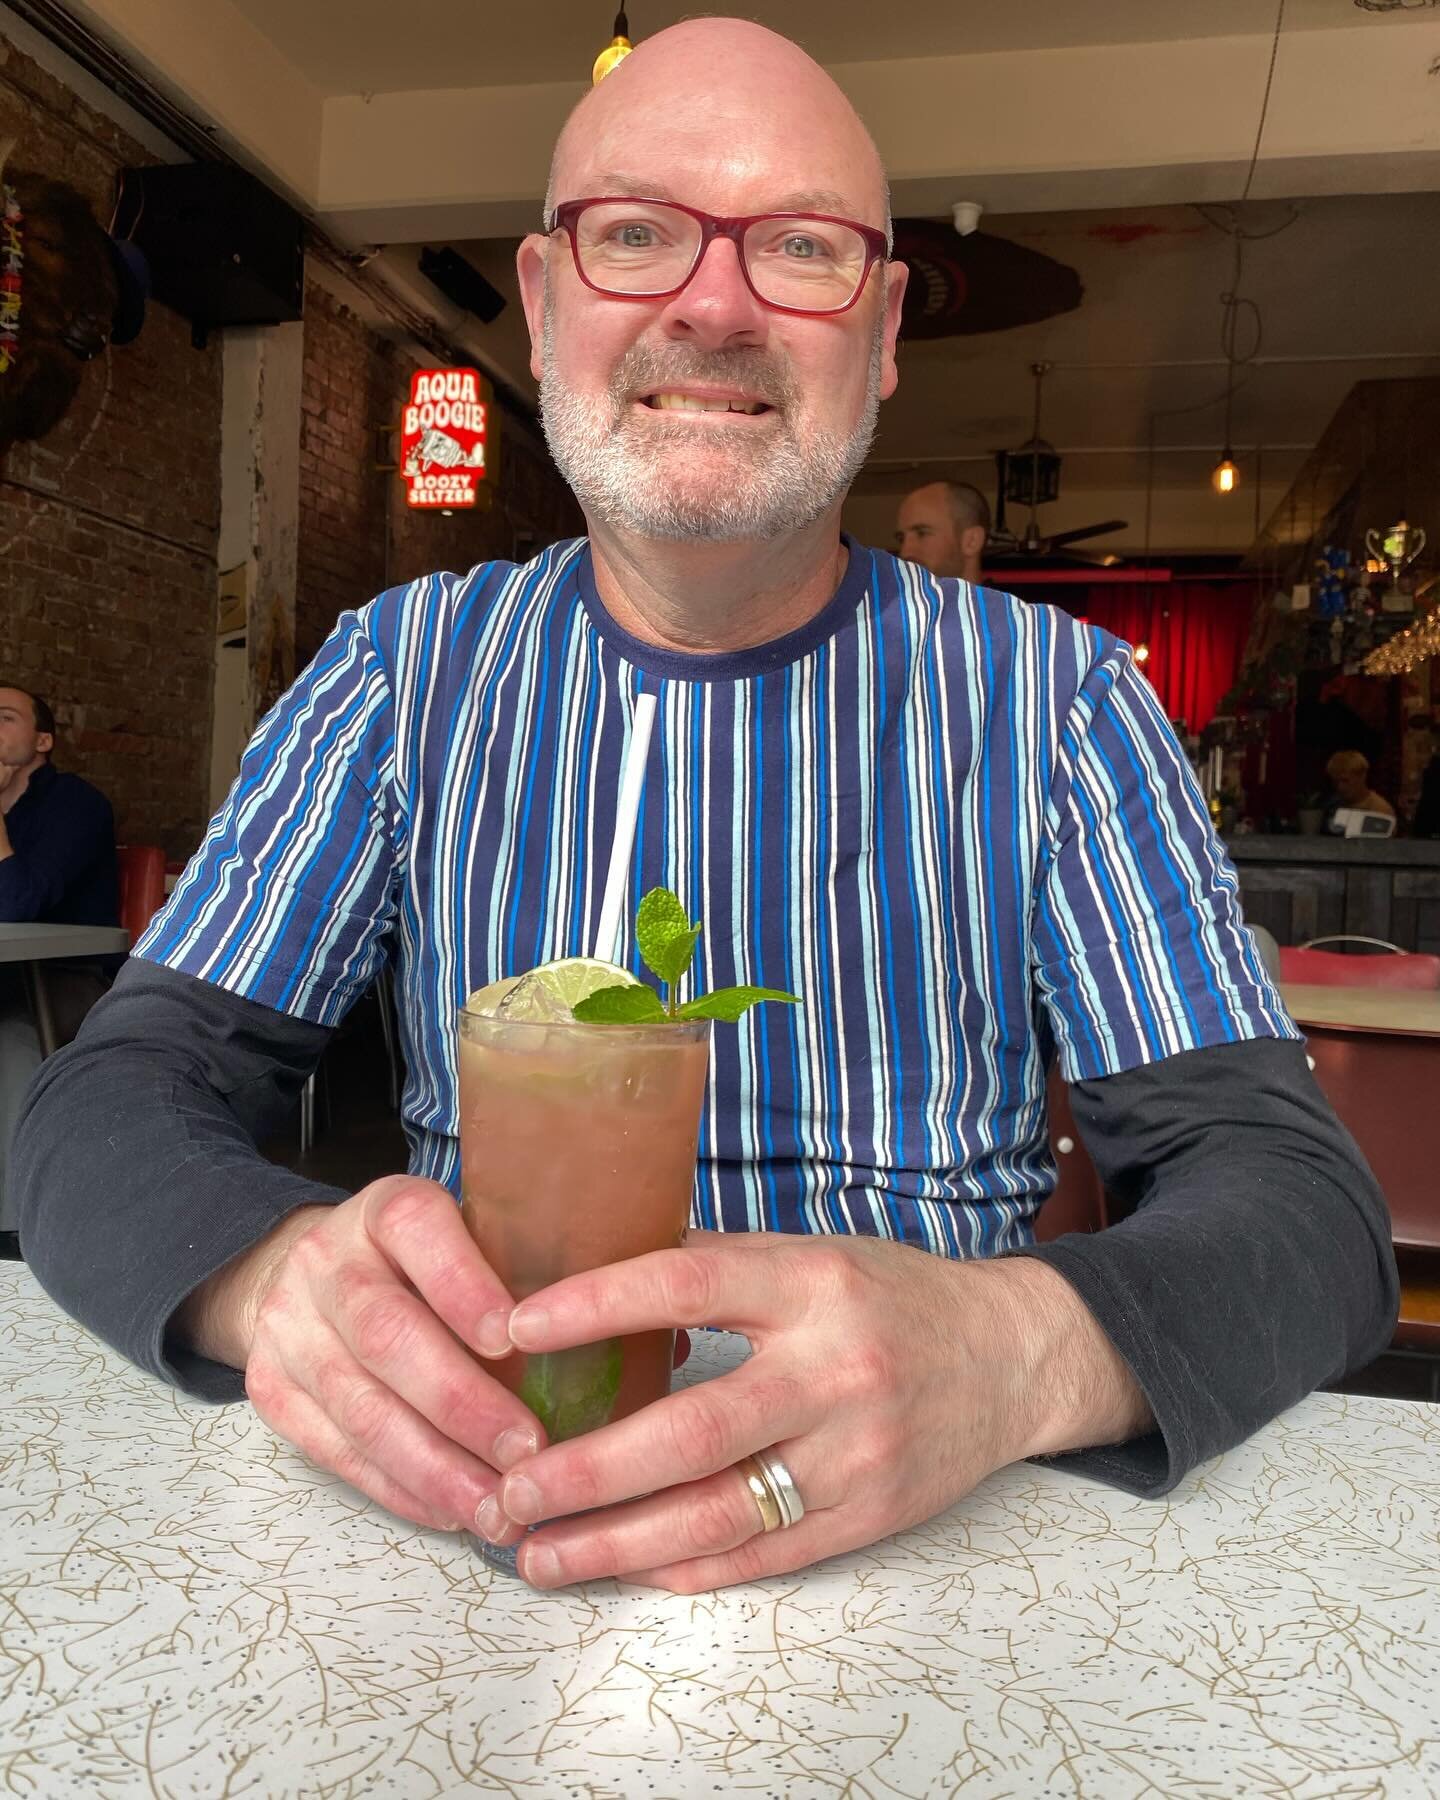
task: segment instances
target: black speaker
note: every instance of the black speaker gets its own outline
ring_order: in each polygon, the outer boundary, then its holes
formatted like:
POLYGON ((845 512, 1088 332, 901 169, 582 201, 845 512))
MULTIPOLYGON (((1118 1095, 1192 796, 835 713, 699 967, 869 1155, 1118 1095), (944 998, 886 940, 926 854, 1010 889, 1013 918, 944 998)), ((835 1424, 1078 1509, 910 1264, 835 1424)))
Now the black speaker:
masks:
POLYGON ((506 307, 506 298, 469 262, 450 246, 437 250, 427 247, 421 250, 418 268, 452 303, 474 314, 485 324, 492 323, 506 307))
POLYGON ((304 223, 299 214, 246 171, 223 163, 195 163, 126 169, 117 232, 132 237, 150 262, 154 296, 192 321, 198 343, 210 328, 236 325, 274 324, 303 317, 304 223))

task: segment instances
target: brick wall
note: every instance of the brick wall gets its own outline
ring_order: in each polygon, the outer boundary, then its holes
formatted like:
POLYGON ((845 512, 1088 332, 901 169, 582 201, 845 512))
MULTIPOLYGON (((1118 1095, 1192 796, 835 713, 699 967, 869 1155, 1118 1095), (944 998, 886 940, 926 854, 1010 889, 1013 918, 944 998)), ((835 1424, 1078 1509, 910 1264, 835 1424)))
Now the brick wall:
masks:
MULTIPOLYGON (((176 857, 192 849, 206 824, 214 653, 215 547, 218 524, 221 363, 218 342, 204 353, 191 349, 188 324, 153 302, 140 339, 91 363, 69 414, 41 444, 15 446, 0 466, 0 677, 42 691, 54 706, 60 728, 56 761, 95 782, 113 800, 121 841, 158 842, 176 857)), ((85 195, 102 224, 110 217, 117 168, 156 160, 0 35, 0 138, 16 136, 13 163, 65 180, 85 195)))
POLYGON ((459 511, 449 516, 407 509, 400 479, 373 466, 395 453, 395 440, 380 437, 373 427, 397 420, 409 387, 410 359, 313 280, 306 291, 296 639, 297 668, 309 661, 340 613, 390 586, 439 569, 464 570, 485 559, 510 558, 583 530, 583 518, 542 448, 536 427, 524 435, 501 417, 499 476, 490 510, 459 511))

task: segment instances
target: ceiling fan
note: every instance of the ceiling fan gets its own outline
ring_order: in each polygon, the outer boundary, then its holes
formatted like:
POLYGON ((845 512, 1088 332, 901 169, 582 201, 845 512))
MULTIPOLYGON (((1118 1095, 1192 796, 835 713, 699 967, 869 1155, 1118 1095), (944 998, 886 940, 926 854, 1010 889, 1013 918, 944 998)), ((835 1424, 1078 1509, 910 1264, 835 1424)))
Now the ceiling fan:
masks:
POLYGON ((1044 361, 1031 364, 1035 387, 1032 437, 1016 449, 997 452, 997 498, 987 552, 987 564, 1020 561, 1112 567, 1123 560, 1117 553, 1072 548, 1087 539, 1127 528, 1128 520, 1112 519, 1047 535, 1040 530, 1037 507, 1058 498, 1061 457, 1040 434, 1042 383, 1052 365, 1044 361), (1018 535, 1005 523, 1006 500, 1030 508, 1023 534, 1018 535))

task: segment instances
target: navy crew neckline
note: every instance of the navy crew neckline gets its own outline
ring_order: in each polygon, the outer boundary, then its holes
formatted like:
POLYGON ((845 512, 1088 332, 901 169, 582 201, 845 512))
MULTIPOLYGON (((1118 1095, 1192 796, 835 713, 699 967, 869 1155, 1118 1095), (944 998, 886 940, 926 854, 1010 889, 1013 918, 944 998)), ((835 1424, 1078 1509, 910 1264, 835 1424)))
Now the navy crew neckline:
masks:
POLYGON ((841 538, 849 557, 836 591, 816 616, 796 629, 777 638, 731 651, 707 654, 675 650, 643 641, 621 627, 609 612, 599 594, 594 577, 592 552, 588 541, 577 567, 578 593, 598 637, 641 672, 663 679, 702 682, 748 679, 776 671, 802 659, 834 636, 839 626, 856 613, 867 590, 870 553, 842 532, 841 538))

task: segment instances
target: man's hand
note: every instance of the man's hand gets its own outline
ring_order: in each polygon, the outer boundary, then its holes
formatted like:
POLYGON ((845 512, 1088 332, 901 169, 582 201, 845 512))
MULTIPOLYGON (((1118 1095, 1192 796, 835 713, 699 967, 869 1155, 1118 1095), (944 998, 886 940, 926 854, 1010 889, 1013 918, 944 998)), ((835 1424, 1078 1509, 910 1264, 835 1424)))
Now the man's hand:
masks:
POLYGON ((501 1356, 509 1350, 504 1321, 513 1302, 475 1247, 451 1195, 433 1181, 387 1176, 339 1205, 303 1208, 206 1282, 177 1314, 176 1334, 199 1353, 244 1369, 248 1396, 263 1420, 304 1453, 398 1515, 437 1529, 474 1529, 478 1507, 495 1492, 501 1470, 536 1450, 544 1437, 532 1413, 477 1362, 470 1350, 501 1356))
POLYGON ((722 1325, 745 1334, 755 1352, 738 1370, 665 1399, 594 1433, 545 1450, 511 1470, 480 1522, 491 1542, 520 1542, 518 1567, 527 1581, 543 1588, 609 1574, 688 1593, 791 1570, 911 1527, 951 1505, 993 1471, 1022 1457, 1124 1439, 1149 1425, 1149 1409, 1123 1362, 1064 1277, 1031 1258, 959 1264, 893 1243, 857 1239, 692 1234, 689 1245, 566 1279, 522 1302, 510 1316, 510 1340, 525 1351, 553 1350, 661 1326, 722 1325), (790 1468, 807 1510, 796 1526, 761 1536, 757 1507, 733 1464, 772 1446, 790 1468), (558 1521, 522 1541, 521 1526, 538 1520, 558 1521))

